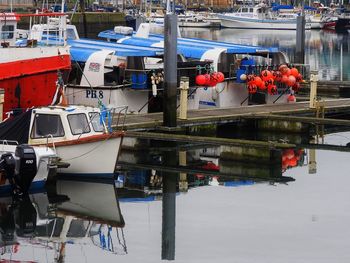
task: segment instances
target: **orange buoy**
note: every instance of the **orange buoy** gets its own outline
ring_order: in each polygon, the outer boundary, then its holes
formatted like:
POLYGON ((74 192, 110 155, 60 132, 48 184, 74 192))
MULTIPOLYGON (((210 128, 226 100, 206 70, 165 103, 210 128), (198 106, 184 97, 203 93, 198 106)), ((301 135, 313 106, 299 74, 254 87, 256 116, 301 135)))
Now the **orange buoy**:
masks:
POLYGON ((284 75, 282 75, 281 82, 287 85, 288 80, 289 80, 288 76, 284 75))
POLYGON ((269 85, 268 85, 267 89, 269 94, 272 95, 276 95, 277 93, 277 86, 272 84, 271 84, 269 85))
POLYGON ((286 157, 288 158, 286 159, 292 159, 293 158, 295 154, 294 155, 294 150, 292 149, 286 149, 284 152, 286 157))
POLYGON ((272 78, 272 73, 268 70, 264 70, 261 72, 261 76, 262 80, 266 81, 267 80, 271 78, 272 78))
POLYGON ((257 92, 257 86, 254 84, 249 84, 248 87, 248 92, 251 94, 253 94, 257 92))
POLYGON ((297 68, 291 68, 290 70, 290 74, 295 77, 297 77, 299 73, 299 72, 297 68))
POLYGON ((289 77, 288 75, 288 79, 286 84, 291 87, 296 83, 296 78, 294 76, 290 75, 289 77))

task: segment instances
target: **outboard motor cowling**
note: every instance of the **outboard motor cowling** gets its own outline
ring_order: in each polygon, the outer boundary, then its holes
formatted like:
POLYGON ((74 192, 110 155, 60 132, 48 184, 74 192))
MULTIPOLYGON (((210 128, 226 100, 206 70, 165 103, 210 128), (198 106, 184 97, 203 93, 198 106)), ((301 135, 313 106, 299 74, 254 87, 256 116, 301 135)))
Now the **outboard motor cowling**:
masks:
POLYGON ((15 179, 16 183, 20 188, 23 192, 27 192, 37 172, 36 155, 33 147, 26 144, 21 144, 23 145, 19 145, 16 147, 15 156, 15 179))

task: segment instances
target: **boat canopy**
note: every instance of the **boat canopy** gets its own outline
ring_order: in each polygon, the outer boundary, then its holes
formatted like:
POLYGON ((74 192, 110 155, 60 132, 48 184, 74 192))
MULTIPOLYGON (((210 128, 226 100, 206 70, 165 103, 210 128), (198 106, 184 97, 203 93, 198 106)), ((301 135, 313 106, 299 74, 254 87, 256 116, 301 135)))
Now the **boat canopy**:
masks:
MULTIPOLYGON (((273 4, 272 7, 272 11, 277 11, 282 9, 287 10, 293 10, 295 7, 292 5, 281 5, 273 4)), ((314 11, 318 9, 310 6, 306 6, 305 4, 304 8, 305 10, 309 10, 314 11)))
POLYGON ((145 47, 134 45, 130 45, 115 43, 111 43, 104 41, 84 39, 80 39, 76 40, 68 40, 68 43, 71 47, 71 55, 73 61, 81 62, 85 62, 91 54, 97 51, 104 50, 109 50, 114 51, 115 55, 124 57, 131 56, 139 56, 143 57, 158 56, 163 54, 163 50, 161 48, 149 47, 145 47))
MULTIPOLYGON (((114 52, 114 55, 125 57, 130 56, 149 57, 153 57, 158 56, 163 54, 163 49, 161 48, 142 46, 132 45, 128 45, 121 43, 113 43, 99 40, 81 39, 68 39, 67 42, 70 47, 71 57, 71 61, 82 62, 86 62, 92 53, 103 50, 110 50, 114 52)), ((54 36, 50 36, 47 41, 45 34, 42 42, 54 44, 57 44, 58 39, 54 36)))
POLYGON ((140 56, 144 57, 157 56, 163 54, 163 50, 159 48, 149 47, 136 46, 114 43, 109 43, 104 41, 83 39, 77 40, 68 40, 68 43, 71 47, 71 56, 73 61, 82 62, 86 62, 86 61, 92 53, 102 50, 109 50, 114 51, 115 55, 124 57, 131 56, 140 56))
MULTIPOLYGON (((178 38, 178 53, 182 55, 187 58, 197 59, 201 59, 204 54, 208 51, 215 49, 224 49, 225 53, 232 54, 248 54, 271 53, 279 53, 278 48, 272 47, 267 48, 258 46, 243 45, 223 42, 192 38, 178 38)), ((125 36, 125 35, 116 33, 112 30, 105 30, 107 31, 100 32, 98 36, 101 38, 110 39, 116 40, 119 43, 131 45, 135 46, 164 48, 164 39, 163 35, 157 34, 149 34, 149 38, 137 37, 136 38, 135 33, 131 36, 125 36)))

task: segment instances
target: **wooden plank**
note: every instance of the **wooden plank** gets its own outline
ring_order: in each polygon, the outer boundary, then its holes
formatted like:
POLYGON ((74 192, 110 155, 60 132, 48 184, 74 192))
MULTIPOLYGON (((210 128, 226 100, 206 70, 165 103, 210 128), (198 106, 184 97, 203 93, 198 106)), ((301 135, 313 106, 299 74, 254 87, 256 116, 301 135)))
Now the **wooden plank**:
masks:
POLYGON ((285 121, 294 122, 309 123, 314 124, 329 125, 350 126, 350 120, 339 119, 323 118, 309 117, 305 117, 286 115, 265 114, 251 114, 253 115, 248 115, 241 118, 250 119, 265 119, 274 120, 285 121))
POLYGON ((199 143, 203 143, 213 145, 222 145, 237 146, 259 148, 270 148, 275 149, 273 148, 285 149, 294 148, 297 146, 294 144, 283 143, 277 142, 271 142, 248 140, 237 139, 225 138, 209 137, 201 136, 196 136, 173 134, 165 133, 143 132, 127 131, 125 134, 126 137, 131 137, 143 139, 148 139, 168 141, 199 143))

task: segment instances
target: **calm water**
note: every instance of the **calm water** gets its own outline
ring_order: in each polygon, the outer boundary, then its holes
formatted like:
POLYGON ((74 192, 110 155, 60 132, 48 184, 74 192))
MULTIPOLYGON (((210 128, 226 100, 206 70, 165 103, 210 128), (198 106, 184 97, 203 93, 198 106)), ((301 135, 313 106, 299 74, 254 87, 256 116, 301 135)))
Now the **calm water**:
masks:
MULTIPOLYGON (((308 30, 306 33, 306 40, 305 63, 310 65, 311 70, 318 70, 320 78, 324 80, 350 80, 350 34, 342 34, 333 32, 314 30, 308 30)), ((196 29, 195 28, 180 30, 183 37, 192 37, 210 39, 235 43, 247 44, 273 47, 277 47, 288 54, 292 63, 294 59, 296 31, 260 30, 226 29, 217 30, 203 29, 196 29)))
MULTIPOLYGON (((315 139, 308 134, 300 135, 272 134, 268 132, 256 134, 226 126, 212 135, 276 141, 281 140, 300 145, 295 149, 288 149, 278 153, 271 159, 240 160, 234 153, 234 148, 191 144, 167 144, 157 141, 125 140, 121 156, 118 177, 114 180, 98 181, 75 181, 61 178, 45 192, 35 194, 17 201, 5 196, 0 196, 0 259, 23 260, 39 262, 160 262, 164 260, 174 260, 178 262, 226 262, 253 263, 350 262, 350 254, 348 247, 350 240, 350 229, 349 154, 346 144, 350 143, 350 132, 344 131, 326 135, 323 142, 328 145, 342 146, 341 151, 313 149, 307 145, 315 139)), ((311 31, 308 36, 307 61, 313 69, 318 69, 322 78, 350 80, 348 35, 339 35, 329 32, 317 32, 311 31), (343 53, 342 62, 340 58, 341 49, 343 53)), ((192 29, 182 33, 187 36, 258 45, 278 46, 292 56, 294 51, 293 32, 255 32, 236 30, 214 30, 192 29)))
MULTIPOLYGON (((324 150, 311 150, 300 147, 282 151, 282 164, 276 159, 270 161, 258 160, 247 162, 228 157, 232 149, 223 147, 210 147, 203 145, 167 145, 161 142, 125 140, 124 147, 119 161, 123 170, 115 181, 99 182, 60 180, 46 193, 32 195, 30 199, 14 202, 9 198, 0 198, 1 209, 2 259, 31 260, 39 262, 158 262, 166 259, 180 262, 350 262, 350 253, 347 246, 350 241, 350 194, 348 189, 349 177, 349 153, 324 150), (61 261, 53 260, 61 255, 61 261), (309 166, 315 161, 316 167, 309 166)), ((350 142, 350 131, 326 135, 324 144, 343 146, 350 142)), ((265 138, 286 140, 301 145, 307 145, 311 138, 307 135, 275 135, 267 133, 265 138)), ((229 127, 225 127, 225 138, 229 133, 229 127)))

